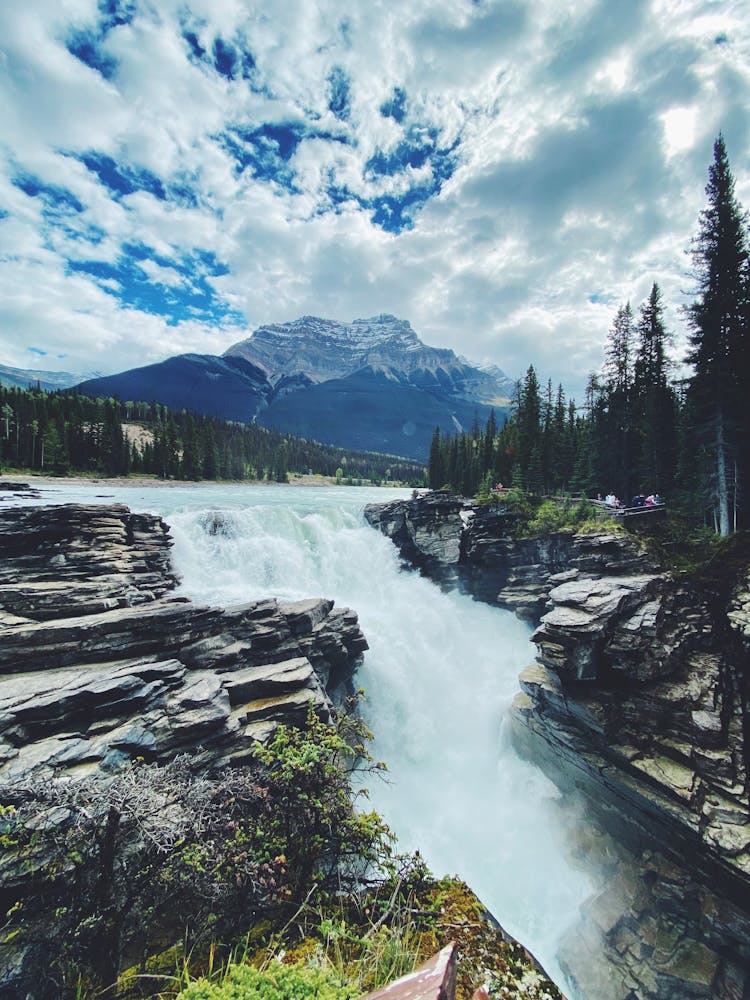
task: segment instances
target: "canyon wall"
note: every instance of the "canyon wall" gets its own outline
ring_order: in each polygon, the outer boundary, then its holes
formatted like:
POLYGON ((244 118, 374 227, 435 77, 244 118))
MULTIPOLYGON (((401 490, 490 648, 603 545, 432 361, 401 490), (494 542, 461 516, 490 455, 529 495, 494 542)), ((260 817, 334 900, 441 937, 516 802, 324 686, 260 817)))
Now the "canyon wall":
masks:
MULTIPOLYGON (((162 762, 189 751, 199 767, 219 767, 248 759, 255 739, 267 740, 279 722, 304 719, 311 700, 320 716, 329 717, 335 700, 342 700, 366 644, 355 613, 323 598, 294 602, 261 600, 230 608, 201 607, 175 595, 168 528, 158 516, 132 513, 124 504, 100 506, 17 507, 0 512, 0 779, 15 780, 33 775, 113 769, 132 757, 162 762)), ((220 512, 207 514, 203 530, 215 534, 226 529, 220 512)))
POLYGON ((515 738, 519 749, 540 763, 561 788, 583 791, 590 815, 629 853, 615 861, 616 849, 606 861, 611 875, 587 908, 583 926, 568 946, 571 953, 604 948, 617 973, 605 981, 580 983, 587 995, 605 998, 738 997, 750 995, 750 812, 748 800, 747 668, 750 633, 750 581, 746 570, 725 591, 667 572, 645 544, 629 533, 605 529, 589 533, 559 531, 536 538, 517 538, 515 517, 501 507, 473 508, 455 497, 437 493, 365 509, 367 520, 394 540, 405 562, 445 585, 462 587, 477 598, 508 608, 533 623, 538 658, 523 671, 512 711, 515 738))

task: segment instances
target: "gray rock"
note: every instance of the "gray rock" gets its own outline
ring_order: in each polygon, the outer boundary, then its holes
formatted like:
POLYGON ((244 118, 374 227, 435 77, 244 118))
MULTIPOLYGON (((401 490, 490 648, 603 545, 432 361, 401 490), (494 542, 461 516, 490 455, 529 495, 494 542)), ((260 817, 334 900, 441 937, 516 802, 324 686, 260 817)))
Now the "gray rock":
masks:
MULTIPOLYGON (((341 695, 367 646, 355 613, 323 598, 296 602, 256 601, 227 609, 205 608, 170 596, 176 582, 169 561, 170 537, 160 518, 133 514, 124 506, 93 507, 71 506, 0 511, 0 542, 5 546, 0 575, 5 610, 0 615, 0 779, 111 769, 136 756, 158 761, 191 750, 199 767, 219 766, 246 758, 252 738, 266 738, 279 724, 303 722, 309 702, 326 719, 333 712, 332 694, 341 695)), ((229 530, 216 511, 214 530, 229 530)))
POLYGON ((585 995, 622 998, 735 997, 750 995, 750 793, 746 762, 750 757, 746 734, 747 664, 750 653, 750 572, 737 584, 725 609, 712 607, 694 585, 672 578, 635 537, 624 534, 557 532, 538 539, 514 539, 512 518, 502 511, 477 511, 457 522, 455 507, 438 497, 422 511, 418 500, 379 506, 365 513, 372 525, 391 537, 405 559, 440 582, 459 580, 473 596, 509 608, 536 624, 537 663, 523 670, 511 713, 517 746, 543 766, 560 786, 585 792, 592 813, 621 843, 636 851, 642 868, 650 850, 666 856, 648 893, 642 887, 627 914, 608 898, 592 908, 587 926, 577 932, 574 950, 606 951, 622 976, 581 985, 585 995), (432 547, 412 528, 443 517, 432 547), (449 533, 458 540, 459 558, 444 543, 449 533), (647 940, 651 924, 660 929, 652 941, 647 940))

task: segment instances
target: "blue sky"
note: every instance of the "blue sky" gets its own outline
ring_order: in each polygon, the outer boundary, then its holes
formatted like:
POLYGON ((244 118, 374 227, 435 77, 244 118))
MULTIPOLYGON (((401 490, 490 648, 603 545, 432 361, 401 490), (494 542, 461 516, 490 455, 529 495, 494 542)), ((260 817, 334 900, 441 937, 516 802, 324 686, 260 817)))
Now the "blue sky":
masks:
POLYGON ((679 350, 689 278, 687 250, 697 225, 714 137, 723 129, 742 202, 750 206, 750 44, 746 0, 527 0, 416 0, 408 5, 314 0, 3 0, 0 17, 0 363, 22 367, 109 372, 189 351, 219 353, 260 325, 312 314, 342 320, 388 312, 409 320, 423 340, 519 375, 528 364, 579 393, 587 372, 601 366, 604 337, 619 303, 644 301, 653 280, 660 282, 679 350))

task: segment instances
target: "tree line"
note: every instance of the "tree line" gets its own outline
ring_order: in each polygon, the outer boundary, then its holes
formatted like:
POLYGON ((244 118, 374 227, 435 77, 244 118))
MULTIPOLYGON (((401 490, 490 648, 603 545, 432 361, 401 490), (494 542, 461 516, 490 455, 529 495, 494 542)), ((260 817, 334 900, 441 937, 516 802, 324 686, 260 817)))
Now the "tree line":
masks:
POLYGON ((427 472, 430 487, 446 486, 470 496, 499 482, 539 495, 578 492, 590 496, 613 491, 627 504, 634 494, 657 491, 674 501, 691 520, 707 523, 723 536, 748 524, 747 493, 750 482, 750 422, 746 416, 750 390, 750 240, 747 216, 737 198, 724 140, 721 135, 716 139, 706 192, 708 197, 691 250, 695 298, 686 310, 690 331, 687 378, 675 378, 676 367, 671 355, 672 338, 665 324, 662 296, 657 282, 635 314, 629 303, 619 307, 609 332, 603 371, 590 375, 582 408, 566 398, 562 386, 541 386, 533 365, 517 385, 511 415, 501 428, 492 413, 485 427, 454 436, 433 435, 427 472))
POLYGON ((51 392, 0 387, 0 467, 61 474, 73 472, 119 477, 137 473, 178 480, 260 480, 286 482, 289 473, 313 473, 334 477, 339 481, 376 483, 389 480, 422 485, 425 467, 420 463, 385 455, 346 450, 251 425, 230 422, 184 410, 172 411, 161 404, 86 397, 70 390, 51 392))

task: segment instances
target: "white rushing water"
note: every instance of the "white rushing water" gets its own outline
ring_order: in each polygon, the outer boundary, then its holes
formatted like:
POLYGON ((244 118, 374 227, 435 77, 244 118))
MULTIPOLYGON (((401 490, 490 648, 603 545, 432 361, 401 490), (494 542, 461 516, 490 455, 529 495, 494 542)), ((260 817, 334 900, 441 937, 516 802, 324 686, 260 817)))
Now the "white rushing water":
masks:
POLYGON ((61 491, 57 499, 128 503, 133 509, 161 513, 173 527, 175 565, 182 578, 182 592, 200 602, 230 604, 261 597, 329 597, 356 610, 370 647, 357 681, 367 691, 363 710, 376 736, 372 753, 389 764, 389 780, 372 787, 372 801, 398 835, 401 850, 419 849, 436 874, 457 874, 466 880, 504 927, 536 955, 563 989, 567 988, 556 958, 557 945, 593 887, 590 877, 569 862, 563 828, 572 821, 572 809, 539 770, 515 754, 504 730, 504 714, 518 689, 517 674, 534 656, 529 627, 508 612, 484 605, 457 593, 447 594, 415 573, 402 571, 393 543, 365 524, 360 512, 365 502, 382 502, 404 493, 373 489, 210 486, 194 488, 79 488, 61 491), (206 511, 224 510, 228 531, 214 536, 206 530, 206 511))

